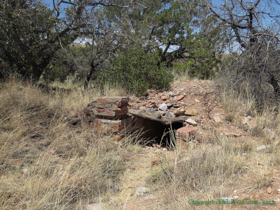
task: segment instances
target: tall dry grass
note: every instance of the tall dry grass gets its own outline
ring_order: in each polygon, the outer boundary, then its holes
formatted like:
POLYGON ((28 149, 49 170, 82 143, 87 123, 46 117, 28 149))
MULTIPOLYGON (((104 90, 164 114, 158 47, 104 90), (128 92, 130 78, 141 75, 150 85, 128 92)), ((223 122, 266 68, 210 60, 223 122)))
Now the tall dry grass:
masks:
MULTIPOLYGON (((125 166, 120 146, 114 144, 110 138, 105 138, 96 135, 86 127, 70 127, 63 119, 67 116, 71 116, 84 109, 89 102, 99 95, 99 91, 90 91, 83 93, 77 90, 66 93, 62 91, 47 93, 27 83, 20 81, 13 80, 0 84, 0 199, 1 209, 75 209, 84 205, 98 201, 99 197, 107 193, 113 185, 119 181, 119 177, 123 173, 125 166)), ((116 91, 111 93, 115 95, 116 91)))

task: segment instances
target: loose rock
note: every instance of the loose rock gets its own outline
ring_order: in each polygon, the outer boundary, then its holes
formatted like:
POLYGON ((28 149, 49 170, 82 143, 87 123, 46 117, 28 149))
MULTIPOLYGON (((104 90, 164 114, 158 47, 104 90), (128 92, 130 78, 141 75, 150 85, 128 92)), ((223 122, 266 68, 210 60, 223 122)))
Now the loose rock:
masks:
POLYGON ((164 103, 163 103, 159 106, 159 110, 166 111, 168 108, 166 104, 164 103))
POLYGON ((197 126, 197 122, 194 120, 190 118, 184 121, 191 125, 196 126, 197 126))
POLYGON ((185 111, 185 115, 194 116, 195 116, 199 113, 198 112, 196 109, 192 108, 190 109, 189 109, 185 111))
POLYGON ((185 96, 184 95, 180 95, 178 96, 177 97, 177 101, 178 101, 182 100, 185 96))
POLYGON ((256 150, 259 151, 266 149, 266 146, 264 145, 257 147, 256 150))

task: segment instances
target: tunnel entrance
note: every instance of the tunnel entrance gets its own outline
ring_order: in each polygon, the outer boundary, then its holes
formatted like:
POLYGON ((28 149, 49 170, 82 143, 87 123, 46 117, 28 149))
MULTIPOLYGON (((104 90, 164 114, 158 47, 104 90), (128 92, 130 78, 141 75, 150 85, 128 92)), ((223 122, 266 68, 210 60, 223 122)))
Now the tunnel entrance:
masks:
POLYGON ((135 131, 140 130, 144 133, 140 136, 145 139, 150 139, 147 141, 148 145, 154 144, 158 144, 164 147, 171 147, 176 145, 176 130, 184 126, 184 121, 188 118, 187 116, 173 117, 168 117, 162 116, 161 112, 151 109, 145 110, 129 110, 129 113, 134 116, 133 128, 135 131))

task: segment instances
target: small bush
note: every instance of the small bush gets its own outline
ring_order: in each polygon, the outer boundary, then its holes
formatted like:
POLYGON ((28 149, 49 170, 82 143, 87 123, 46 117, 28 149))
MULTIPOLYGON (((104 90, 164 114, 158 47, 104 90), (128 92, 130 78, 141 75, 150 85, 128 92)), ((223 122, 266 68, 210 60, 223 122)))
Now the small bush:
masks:
POLYGON ((109 82, 113 84, 119 85, 130 92, 136 94, 137 96, 144 95, 146 90, 150 88, 155 89, 165 89, 169 88, 173 78, 172 74, 164 67, 160 63, 160 58, 157 52, 149 53, 145 52, 140 45, 136 45, 124 50, 120 55, 112 61, 112 67, 103 72, 100 73, 98 81, 100 82, 101 86, 109 82))

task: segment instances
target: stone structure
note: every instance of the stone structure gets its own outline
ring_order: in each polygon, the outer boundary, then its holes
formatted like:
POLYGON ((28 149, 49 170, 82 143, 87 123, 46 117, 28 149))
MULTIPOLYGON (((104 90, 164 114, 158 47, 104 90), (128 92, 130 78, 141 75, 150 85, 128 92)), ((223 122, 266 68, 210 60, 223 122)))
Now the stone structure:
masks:
POLYGON ((148 139, 151 144, 155 143, 167 146, 176 144, 176 138, 180 139, 180 141, 188 142, 191 138, 195 136, 195 132, 198 128, 192 128, 184 127, 184 122, 191 117, 183 114, 178 115, 165 105, 163 109, 163 104, 156 108, 148 107, 150 108, 141 107, 139 109, 131 109, 129 103, 129 97, 103 97, 89 103, 83 114, 85 121, 89 123, 90 127, 100 134, 108 134, 109 132, 116 135, 115 140, 121 140, 125 135, 121 132, 125 129, 126 133, 141 133, 141 138, 148 139))

